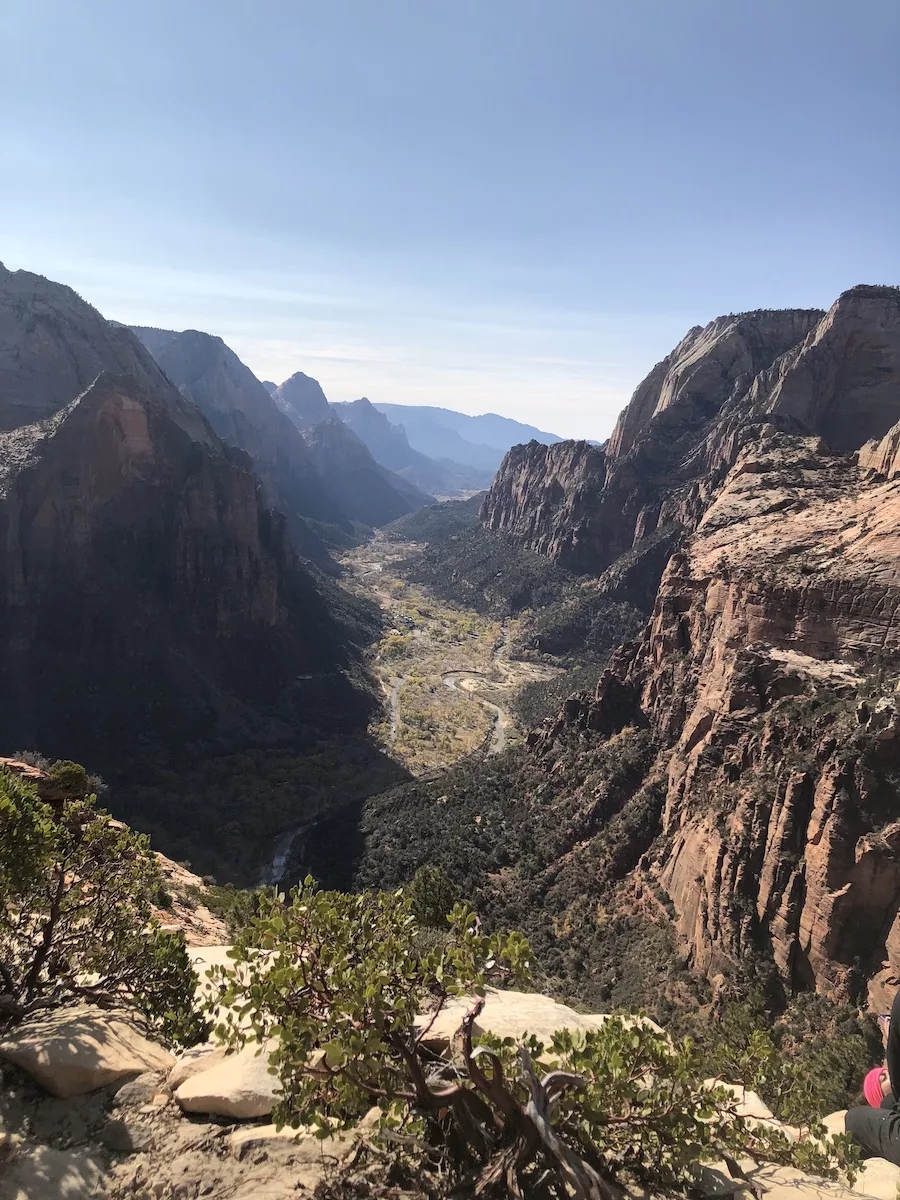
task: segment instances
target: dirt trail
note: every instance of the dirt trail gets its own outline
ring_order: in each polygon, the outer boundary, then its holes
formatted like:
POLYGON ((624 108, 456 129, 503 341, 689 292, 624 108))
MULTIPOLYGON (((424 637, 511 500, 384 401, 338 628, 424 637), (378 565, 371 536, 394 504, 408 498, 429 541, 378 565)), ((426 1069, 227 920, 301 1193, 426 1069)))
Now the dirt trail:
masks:
POLYGON ((396 741, 398 724, 398 704, 400 691, 403 685, 406 681, 406 676, 400 676, 394 682, 389 693, 389 703, 390 719, 389 738, 392 743, 396 741))

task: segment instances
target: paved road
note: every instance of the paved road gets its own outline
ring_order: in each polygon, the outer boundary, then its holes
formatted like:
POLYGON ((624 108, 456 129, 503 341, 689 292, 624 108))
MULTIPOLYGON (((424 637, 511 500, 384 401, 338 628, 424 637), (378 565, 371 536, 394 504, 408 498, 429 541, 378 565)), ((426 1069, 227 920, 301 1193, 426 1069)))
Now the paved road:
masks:
POLYGON ((477 684, 488 679, 482 672, 455 671, 446 674, 442 677, 444 685, 454 690, 466 693, 493 713, 494 719, 491 744, 487 753, 494 754, 502 752, 505 748, 507 736, 507 728, 511 718, 507 710, 486 699, 478 693, 477 684), (467 688, 466 683, 471 684, 467 688))

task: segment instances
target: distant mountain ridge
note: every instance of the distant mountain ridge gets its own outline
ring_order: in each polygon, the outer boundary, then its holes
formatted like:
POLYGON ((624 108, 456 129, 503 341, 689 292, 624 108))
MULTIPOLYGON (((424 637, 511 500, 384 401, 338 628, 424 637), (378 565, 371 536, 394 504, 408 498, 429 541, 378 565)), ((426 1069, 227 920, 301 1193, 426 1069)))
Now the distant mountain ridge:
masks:
POLYGON ((299 371, 271 393, 219 337, 194 330, 178 332, 145 327, 132 328, 182 395, 197 405, 223 440, 248 452, 272 502, 287 518, 291 536, 301 552, 318 561, 328 558, 323 540, 331 545, 344 545, 358 535, 358 526, 370 528, 432 502, 434 498, 378 464, 362 443, 347 430, 333 431, 323 438, 307 439, 306 432, 335 418, 318 382, 299 371), (345 465, 352 461, 355 467, 349 475, 345 465))
POLYGON ((366 444, 376 461, 420 487, 444 496, 455 496, 462 492, 478 491, 490 485, 493 477, 493 470, 464 465, 444 456, 436 458, 430 457, 412 447, 402 426, 392 424, 385 415, 365 397, 356 401, 331 404, 332 409, 355 433, 366 444))
POLYGON ((138 337, 179 392, 198 406, 221 439, 248 452, 266 489, 268 501, 287 517, 289 533, 300 552, 318 561, 327 561, 328 555, 321 533, 331 542, 345 540, 352 535, 352 523, 328 487, 313 456, 299 432, 279 409, 266 389, 221 338, 195 330, 174 331, 134 326, 130 330, 138 337))
POLYGON ((431 457, 448 458, 463 465, 494 471, 499 467, 505 453, 514 446, 534 440, 545 445, 552 445, 565 439, 513 419, 491 413, 474 416, 439 407, 377 403, 373 405, 393 423, 402 426, 412 448, 431 457))
POLYGON ((318 381, 302 372, 297 372, 279 385, 273 385, 271 392, 274 401, 281 412, 288 416, 297 428, 301 431, 330 418, 331 414, 329 403, 318 381))

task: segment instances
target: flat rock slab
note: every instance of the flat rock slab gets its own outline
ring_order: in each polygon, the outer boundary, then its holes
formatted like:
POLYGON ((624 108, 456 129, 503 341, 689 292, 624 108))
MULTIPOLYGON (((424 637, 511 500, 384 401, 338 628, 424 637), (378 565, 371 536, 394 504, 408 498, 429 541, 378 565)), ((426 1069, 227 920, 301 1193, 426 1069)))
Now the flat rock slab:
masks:
POLYGON ((189 1079, 201 1072, 206 1071, 222 1063, 226 1057, 226 1049, 214 1043, 205 1043, 188 1049, 177 1056, 175 1063, 167 1077, 168 1086, 174 1091, 189 1079))
POLYGON ((174 1097, 184 1111, 216 1115, 242 1119, 250 1119, 268 1116, 272 1111, 279 1097, 277 1077, 268 1072, 268 1055, 271 1047, 261 1049, 257 1043, 251 1043, 237 1053, 228 1055, 208 1070, 201 1070, 190 1077, 177 1088, 174 1097))
POLYGON ((900 1167, 882 1158, 873 1158, 865 1160, 853 1185, 853 1191, 864 1196, 874 1197, 878 1200, 896 1200, 900 1186, 900 1167))
POLYGON ((0 1043, 0 1057, 27 1072, 44 1089, 57 1097, 66 1098, 86 1093, 123 1079, 150 1071, 168 1071, 175 1059, 165 1048, 147 1038, 126 1015, 88 1007, 61 1009, 19 1026, 0 1043))
POLYGON ((853 1200, 860 1196, 871 1197, 875 1200, 896 1200, 898 1185, 900 1181, 900 1167, 878 1157, 864 1161, 852 1189, 838 1181, 827 1181, 804 1173, 792 1167, 769 1165, 763 1166, 747 1171, 749 1178, 766 1189, 766 1200, 853 1200))
POLYGON ((0 1179, 0 1200, 94 1200, 105 1193, 101 1189, 104 1172, 102 1163, 95 1155, 85 1150, 64 1151, 42 1145, 17 1155, 9 1165, 4 1164, 0 1179))
MULTIPOLYGON (((488 989, 485 998, 485 1006, 473 1026, 474 1034, 491 1033, 500 1038, 510 1037, 518 1041, 532 1034, 547 1043, 555 1032, 563 1029, 597 1031, 610 1017, 598 1014, 583 1014, 542 994, 488 989)), ((475 1001, 473 997, 450 998, 435 1020, 424 1040, 428 1045, 447 1045, 458 1031, 465 1015, 475 1001)), ((647 1018, 633 1018, 661 1033, 661 1028, 647 1018)), ((428 1014, 418 1018, 418 1028, 424 1028, 432 1020, 428 1014)))

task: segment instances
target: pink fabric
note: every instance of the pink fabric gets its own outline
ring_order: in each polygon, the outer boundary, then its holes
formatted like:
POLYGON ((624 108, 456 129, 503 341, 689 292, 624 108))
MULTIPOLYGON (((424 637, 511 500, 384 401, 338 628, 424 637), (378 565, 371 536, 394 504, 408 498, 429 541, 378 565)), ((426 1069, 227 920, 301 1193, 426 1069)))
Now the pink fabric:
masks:
POLYGON ((882 1083, 883 1067, 874 1068, 868 1072, 864 1080, 863 1089, 864 1095, 869 1105, 873 1107, 880 1107, 883 1097, 882 1083))

